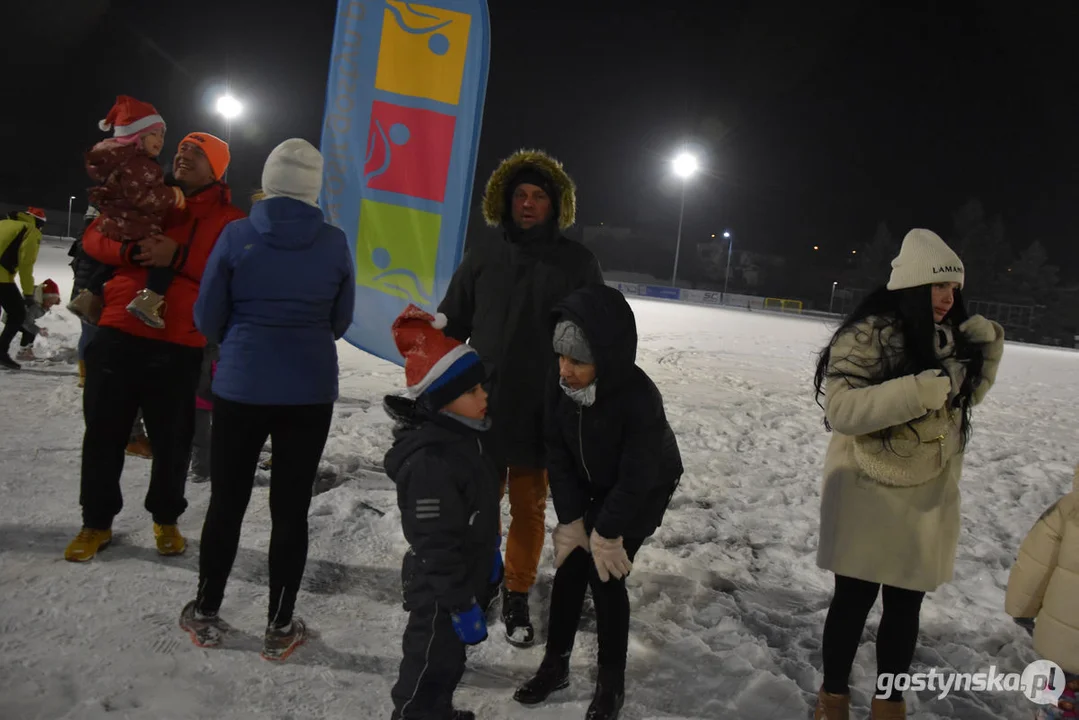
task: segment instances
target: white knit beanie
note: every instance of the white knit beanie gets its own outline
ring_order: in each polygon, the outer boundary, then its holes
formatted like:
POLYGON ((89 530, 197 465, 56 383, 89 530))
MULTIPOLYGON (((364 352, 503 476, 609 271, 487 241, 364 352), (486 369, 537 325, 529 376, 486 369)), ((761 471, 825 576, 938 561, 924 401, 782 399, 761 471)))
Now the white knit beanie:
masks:
POLYGON ((912 229, 904 238, 899 254, 892 262, 892 272, 887 286, 888 290, 898 290, 940 283, 956 282, 962 289, 965 279, 964 267, 958 255, 934 232, 924 229, 912 229))
POLYGON ((262 188, 266 199, 277 197, 289 197, 317 207, 322 184, 323 158, 320 152, 305 139, 293 138, 283 142, 274 149, 267 158, 262 175, 262 188))

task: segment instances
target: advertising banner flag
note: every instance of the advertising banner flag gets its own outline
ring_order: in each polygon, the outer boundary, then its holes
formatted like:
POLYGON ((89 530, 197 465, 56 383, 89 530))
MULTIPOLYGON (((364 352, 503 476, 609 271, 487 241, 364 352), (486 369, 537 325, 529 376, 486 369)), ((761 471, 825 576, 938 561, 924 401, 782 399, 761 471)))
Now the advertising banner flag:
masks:
POLYGON ((462 256, 477 155, 488 70, 490 30, 486 0, 431 0, 421 3, 398 0, 339 0, 332 54, 321 149, 325 160, 324 183, 320 203, 329 222, 345 230, 352 246, 358 287, 352 325, 344 338, 363 351, 403 365, 390 334, 393 320, 410 302, 434 313, 462 256))

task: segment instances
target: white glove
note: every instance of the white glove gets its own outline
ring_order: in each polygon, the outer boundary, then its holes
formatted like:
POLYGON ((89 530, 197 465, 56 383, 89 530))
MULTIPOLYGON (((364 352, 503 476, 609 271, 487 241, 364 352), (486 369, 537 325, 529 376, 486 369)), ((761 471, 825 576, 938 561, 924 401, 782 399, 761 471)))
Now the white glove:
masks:
POLYGON ((960 325, 959 330, 968 341, 974 344, 988 344, 994 342, 997 338, 997 332, 993 323, 981 315, 974 315, 960 325))
POLYGON ((606 583, 612 576, 616 579, 621 579, 629 574, 632 569, 632 565, 624 548, 622 537, 611 539, 601 537, 594 529, 590 539, 590 544, 594 563, 601 581, 606 583))
POLYGON ((555 552, 555 567, 559 568, 570 554, 578 547, 582 548, 587 552, 589 548, 589 541, 582 518, 567 524, 559 524, 555 529, 552 536, 555 552))
POLYGON ((926 370, 915 377, 919 404, 928 412, 936 411, 944 407, 948 400, 952 387, 951 379, 946 374, 939 370, 926 370))

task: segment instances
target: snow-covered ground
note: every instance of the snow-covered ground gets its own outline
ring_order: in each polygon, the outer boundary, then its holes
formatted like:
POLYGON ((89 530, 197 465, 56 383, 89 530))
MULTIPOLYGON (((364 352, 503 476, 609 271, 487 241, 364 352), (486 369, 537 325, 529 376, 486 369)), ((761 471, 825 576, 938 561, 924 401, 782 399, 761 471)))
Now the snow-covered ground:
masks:
MULTIPOLYGON (((160 558, 154 550, 149 517, 141 507, 150 465, 130 458, 123 477, 127 508, 116 520, 117 541, 90 564, 64 562, 63 547, 77 531, 82 402, 71 361, 79 324, 61 308, 42 321, 53 335, 38 341, 38 353, 54 359, 0 375, 0 715, 4 718, 388 718, 405 616, 399 602, 399 560, 405 548, 392 490, 365 466, 380 462, 391 436, 379 399, 402 385, 402 371, 342 344, 342 393, 324 460, 323 492, 312 503, 310 559, 298 607, 319 636, 281 666, 268 664, 258 656, 266 599, 269 518, 266 488, 256 488, 222 614, 242 632, 220 650, 198 650, 175 625, 181 606, 195 594, 199 535, 210 487, 188 484, 189 509, 180 522, 192 545, 182 558, 160 558)), ((820 637, 832 579, 815 567, 821 460, 828 439, 811 392, 812 364, 829 330, 819 321, 634 300, 641 336, 640 363, 662 388, 688 471, 661 530, 642 548, 629 581, 633 611, 626 718, 806 718, 820 680, 820 637)), ((996 389, 980 412, 963 482, 964 506, 956 579, 926 599, 916 665, 973 672, 993 666, 1015 672, 1035 658, 1026 635, 1003 612, 1004 587, 1019 542, 1044 508, 1068 488, 1078 452, 1079 354, 1009 344, 996 389)), ((512 701, 512 688, 538 665, 543 649, 513 650, 495 627, 491 640, 469 653, 469 672, 456 700, 486 720, 581 718, 590 698, 595 668, 594 618, 586 618, 574 657, 574 684, 546 706, 526 710, 512 701)), ((1014 694, 959 694, 942 700, 908 694, 915 718, 1029 718, 1035 707, 1014 694)), ((862 718, 872 689, 877 606, 852 677, 862 718)), ((44 247, 36 276, 53 278, 69 293, 66 247, 44 247)), ((531 602, 543 638, 551 576, 549 546, 531 602)))

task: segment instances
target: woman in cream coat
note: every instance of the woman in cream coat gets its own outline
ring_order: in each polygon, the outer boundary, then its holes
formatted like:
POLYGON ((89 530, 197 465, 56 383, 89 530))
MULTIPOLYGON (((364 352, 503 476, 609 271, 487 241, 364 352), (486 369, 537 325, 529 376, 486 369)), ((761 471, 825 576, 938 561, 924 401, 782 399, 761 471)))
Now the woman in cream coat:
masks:
MULTIPOLYGON (((968 318, 961 293, 965 275, 961 261, 937 234, 917 228, 907 234, 887 286, 870 295, 842 325, 820 357, 816 378, 818 397, 823 393, 827 424, 834 433, 825 458, 818 566, 835 574, 836 585, 823 634, 824 680, 815 714, 816 720, 847 720, 850 702, 848 679, 868 614, 883 587, 883 612, 877 639, 877 674, 907 672, 913 659, 923 595, 951 579, 959 534, 959 482, 973 407, 983 400, 994 381, 1003 351, 1003 328, 978 315, 968 318)), ((873 698, 872 720, 907 717, 901 691, 884 698, 873 698)))
POLYGON ((1074 489, 1046 510, 1022 543, 1017 561, 1010 574, 1005 603, 1006 612, 1016 618, 1037 618, 1034 633, 1034 648, 1041 657, 1055 662, 1068 674, 1079 676, 1079 467, 1074 477, 1074 489))

